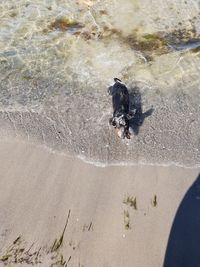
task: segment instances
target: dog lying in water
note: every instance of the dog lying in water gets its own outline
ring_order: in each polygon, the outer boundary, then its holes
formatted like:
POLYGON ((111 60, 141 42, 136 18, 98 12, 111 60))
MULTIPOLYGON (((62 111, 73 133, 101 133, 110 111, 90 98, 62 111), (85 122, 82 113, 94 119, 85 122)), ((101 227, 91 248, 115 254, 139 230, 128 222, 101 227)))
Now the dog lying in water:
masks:
POLYGON ((108 88, 108 92, 112 97, 113 113, 113 117, 109 119, 109 124, 113 126, 117 130, 117 134, 120 138, 124 139, 125 138, 130 139, 129 122, 129 120, 134 116, 130 114, 129 107, 129 93, 127 87, 122 83, 120 79, 114 77, 114 82, 116 83, 112 86, 108 88))

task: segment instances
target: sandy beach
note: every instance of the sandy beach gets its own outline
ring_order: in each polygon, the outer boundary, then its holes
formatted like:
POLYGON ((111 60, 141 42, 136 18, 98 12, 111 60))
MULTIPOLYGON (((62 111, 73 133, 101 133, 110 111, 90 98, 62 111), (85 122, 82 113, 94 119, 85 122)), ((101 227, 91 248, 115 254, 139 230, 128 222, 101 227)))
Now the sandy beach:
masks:
POLYGON ((10 0, 0 2, 0 267, 25 267, 29 266, 50 267, 200 267, 199 245, 200 241, 200 93, 200 3, 195 0, 151 0, 130 0, 122 1, 94 0, 42 1, 10 0), (113 85, 113 77, 120 79, 127 87, 129 94, 128 108, 124 114, 129 118, 129 129, 131 133, 131 139, 119 139, 109 121, 114 112, 111 98, 106 91, 113 85))
MULTIPOLYGON (((196 209, 199 201, 198 192, 198 177, 200 169, 196 168, 187 168, 171 166, 166 167, 138 165, 134 166, 119 166, 99 167, 86 163, 79 159, 71 158, 64 155, 55 153, 44 147, 12 139, 0 143, 0 167, 1 171, 0 188, 0 266, 26 266, 31 263, 44 267, 55 266, 108 267, 112 266, 119 267, 141 267, 182 266, 179 256, 191 263, 190 253, 185 253, 191 245, 187 241, 193 237, 193 247, 198 238, 195 226, 195 219, 199 213, 196 209), (181 242, 175 257, 171 257, 174 249, 173 236, 175 235, 176 242, 181 242), (180 228, 185 232, 190 231, 187 237, 180 241, 180 228)), ((198 260, 194 256, 192 260, 198 260)))

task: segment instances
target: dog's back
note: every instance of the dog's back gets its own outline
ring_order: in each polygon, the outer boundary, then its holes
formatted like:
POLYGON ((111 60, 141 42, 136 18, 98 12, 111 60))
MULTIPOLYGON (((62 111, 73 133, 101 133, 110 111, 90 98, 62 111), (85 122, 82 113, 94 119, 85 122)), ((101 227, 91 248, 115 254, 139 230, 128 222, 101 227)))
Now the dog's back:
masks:
POLYGON ((114 78, 115 83, 113 86, 109 87, 109 92, 112 96, 113 112, 113 116, 117 115, 115 114, 117 113, 128 114, 129 112, 129 95, 127 87, 123 84, 122 84, 120 80, 116 78, 114 78))
POLYGON ((112 95, 113 115, 113 116, 109 121, 110 124, 116 128, 118 136, 122 138, 130 138, 129 127, 129 118, 128 120, 129 112, 129 95, 127 87, 117 78, 114 78, 115 84, 107 89, 110 95, 112 95))

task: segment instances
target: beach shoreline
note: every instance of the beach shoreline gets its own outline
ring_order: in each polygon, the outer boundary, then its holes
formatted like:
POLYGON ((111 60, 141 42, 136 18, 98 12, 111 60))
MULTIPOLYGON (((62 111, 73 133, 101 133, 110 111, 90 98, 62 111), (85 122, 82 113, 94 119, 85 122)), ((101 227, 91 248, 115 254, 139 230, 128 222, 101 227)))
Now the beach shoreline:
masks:
MULTIPOLYGON (((187 191, 199 175, 200 168, 184 168, 173 166, 147 166, 143 165, 127 166, 108 166, 103 168, 86 163, 79 159, 53 152, 41 146, 11 139, 0 143, 0 166, 1 170, 0 189, 0 256, 5 256, 6 250, 18 238, 16 245, 26 250, 34 243, 32 250, 38 251, 40 247, 40 266, 44 267, 49 266, 63 257, 63 261, 69 261, 68 266, 82 266, 87 267, 98 266, 125 266, 158 267, 162 266, 164 259, 171 227, 178 208, 187 191), (52 248, 55 240, 61 236, 70 211, 69 218, 62 242, 62 246, 55 251, 52 248)), ((14 256, 9 256, 4 263, 14 261, 14 256)), ((25 257, 23 253, 17 259, 25 257)))
POLYGON ((0 266, 25 267, 32 265, 45 267, 199 267, 200 221, 199 201, 200 197, 200 106, 199 102, 200 96, 200 20, 199 3, 194 0, 181 1, 145 0, 110 1, 106 0, 32 1, 19 0, 0 1, 0 192, 0 266), (131 139, 121 139, 116 136, 114 128, 108 124, 113 113, 111 97, 107 93, 108 87, 112 85, 115 76, 126 85, 129 95, 129 114, 135 114, 129 121, 131 139))

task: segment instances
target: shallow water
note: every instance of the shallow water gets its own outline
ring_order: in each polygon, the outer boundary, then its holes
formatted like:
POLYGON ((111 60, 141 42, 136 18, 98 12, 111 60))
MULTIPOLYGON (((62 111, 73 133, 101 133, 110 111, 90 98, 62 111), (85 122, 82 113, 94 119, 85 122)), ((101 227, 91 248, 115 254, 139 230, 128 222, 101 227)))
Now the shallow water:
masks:
POLYGON ((200 13, 198 1, 152 1, 142 0, 94 1, 90 0, 64 1, 9 1, 0 2, 0 111, 1 135, 7 137, 8 131, 15 136, 23 136, 27 140, 35 140, 54 149, 80 156, 86 160, 106 163, 121 163, 132 164, 140 162, 154 164, 175 164, 187 166, 195 166, 200 164, 200 117, 200 80, 199 76, 200 62, 200 13), (112 113, 111 100, 107 94, 107 88, 113 81, 113 77, 118 77, 124 81, 128 87, 132 97, 132 106, 138 110, 132 124, 133 128, 133 135, 130 141, 124 141, 117 138, 112 128, 107 124, 112 113))

